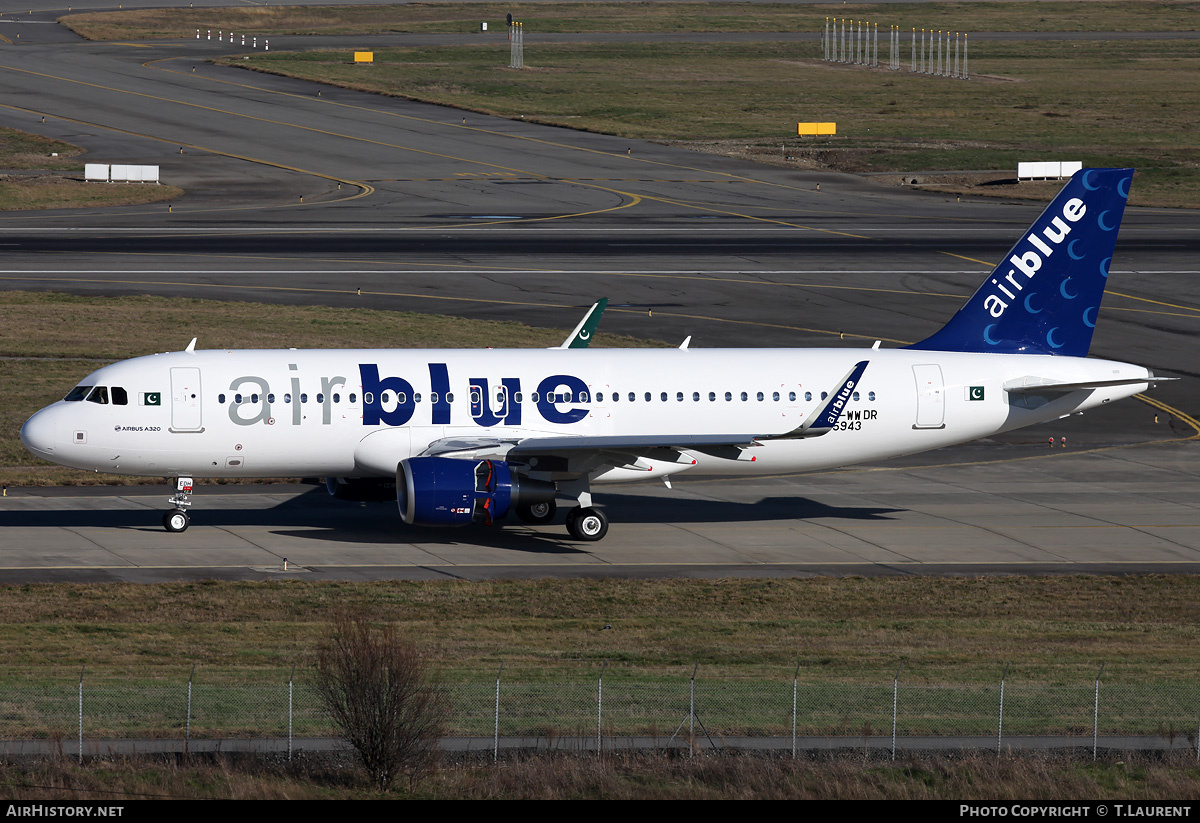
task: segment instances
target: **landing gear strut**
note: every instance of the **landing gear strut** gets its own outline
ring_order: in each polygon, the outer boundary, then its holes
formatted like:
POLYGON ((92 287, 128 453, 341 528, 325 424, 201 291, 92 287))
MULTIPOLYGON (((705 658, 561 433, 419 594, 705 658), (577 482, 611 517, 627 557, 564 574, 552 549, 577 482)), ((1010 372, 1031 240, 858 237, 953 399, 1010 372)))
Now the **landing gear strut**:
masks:
POLYGON ((189 477, 176 477, 174 481, 175 494, 168 501, 173 504, 174 508, 164 514, 162 523, 166 531, 176 533, 185 531, 190 524, 190 518, 185 508, 191 505, 190 496, 193 489, 193 480, 189 477))

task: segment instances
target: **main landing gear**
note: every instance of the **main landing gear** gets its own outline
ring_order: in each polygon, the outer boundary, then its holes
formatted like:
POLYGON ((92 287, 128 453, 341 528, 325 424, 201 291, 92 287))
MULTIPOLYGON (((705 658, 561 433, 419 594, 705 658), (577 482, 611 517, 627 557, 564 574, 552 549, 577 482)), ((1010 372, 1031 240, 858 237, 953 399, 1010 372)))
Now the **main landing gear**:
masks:
POLYGON ((522 522, 533 525, 541 525, 549 523, 554 519, 557 508, 555 501, 550 501, 534 503, 528 506, 517 506, 516 511, 517 516, 522 522))
POLYGON ((569 534, 573 539, 585 542, 595 542, 601 540, 607 533, 609 526, 608 518, 599 509, 593 508, 588 478, 581 478, 580 480, 559 483, 559 493, 567 497, 575 497, 579 504, 569 512, 566 518, 566 526, 569 534))
POLYGON ((567 530, 574 539, 587 542, 593 542, 601 540, 607 533, 609 526, 608 518, 601 511, 590 506, 577 506, 568 513, 566 521, 567 530))
POLYGON ((166 531, 176 533, 185 531, 190 524, 190 518, 185 508, 191 505, 190 496, 193 489, 193 480, 189 477, 179 477, 174 479, 175 494, 168 501, 174 505, 173 509, 165 513, 163 517, 163 525, 166 531))

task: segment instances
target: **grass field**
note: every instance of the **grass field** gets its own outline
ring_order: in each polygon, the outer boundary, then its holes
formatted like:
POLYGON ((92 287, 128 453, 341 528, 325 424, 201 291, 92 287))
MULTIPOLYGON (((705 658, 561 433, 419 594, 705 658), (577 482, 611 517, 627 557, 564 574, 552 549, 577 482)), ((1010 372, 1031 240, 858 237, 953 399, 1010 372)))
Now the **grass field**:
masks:
POLYGON ((182 194, 182 190, 174 186, 115 183, 111 184, 87 183, 82 178, 83 165, 80 161, 83 149, 68 143, 12 129, 0 128, 0 211, 113 206, 153 202, 176 198, 182 194), (5 174, 13 171, 38 171, 46 174, 5 174))
POLYGON ((878 578, 819 579, 454 581, 197 583, 0 586, 0 641, 6 660, 0 683, 74 683, 86 663, 89 682, 186 682, 194 662, 199 683, 285 683, 293 663, 303 672, 335 611, 345 609, 393 622, 428 649, 449 680, 489 681, 504 661, 506 682, 594 682, 606 660, 609 679, 675 683, 683 689, 695 663, 706 682, 728 678, 789 684, 798 664, 801 683, 889 687, 902 660, 904 683, 921 687, 948 684, 994 686, 1010 663, 1009 684, 1090 687, 1102 662, 1107 684, 1193 684, 1200 657, 1195 610, 1200 578, 1177 575, 1128 577, 878 578))
MULTIPOLYGON (((146 482, 140 479, 85 473, 40 463, 36 467, 19 441, 19 428, 32 413, 58 399, 87 374, 109 362, 161 351, 183 349, 191 335, 199 337, 199 348, 400 348, 547 347, 561 344, 567 330, 540 329, 509 322, 471 320, 438 315, 324 307, 264 306, 260 304, 145 296, 89 297, 52 293, 0 292, 0 385, 5 386, 5 401, 0 406, 0 482, 13 485, 146 482), (181 329, 177 336, 165 336, 163 329, 181 329)), ((663 344, 600 332, 593 343, 600 348, 663 344)), ((586 307, 564 309, 563 318, 573 323, 586 307)))
POLYGON ((791 154, 808 164, 857 172, 977 169, 1011 169, 1022 159, 1075 159, 1092 166, 1131 165, 1140 169, 1131 203, 1167 206, 1200 206, 1200 149, 1186 136, 1200 129, 1200 85, 1192 81, 1200 67, 1200 41, 1000 42, 972 52, 973 80, 967 81, 830 64, 815 59, 818 45, 774 43, 684 44, 526 45, 526 70, 507 70, 507 48, 478 46, 378 50, 372 66, 353 66, 344 52, 260 53, 225 63, 510 117, 631 137, 701 144, 723 141, 738 153, 758 149, 764 160, 791 154), (796 121, 836 121, 837 138, 795 138, 796 121))
POLYGON ((961 2, 815 5, 681 2, 611 3, 413 3, 400 6, 375 5, 290 8, 283 5, 214 9, 139 10, 65 15, 60 21, 85 38, 94 40, 194 38, 196 29, 245 32, 260 35, 427 33, 475 32, 485 20, 491 30, 503 29, 508 12, 535 31, 549 33, 615 31, 662 32, 778 32, 819 30, 827 17, 850 17, 920 29, 970 31, 1156 31, 1191 30, 1198 6, 1195 0, 1089 0, 1085 2, 1051 2, 961 2))

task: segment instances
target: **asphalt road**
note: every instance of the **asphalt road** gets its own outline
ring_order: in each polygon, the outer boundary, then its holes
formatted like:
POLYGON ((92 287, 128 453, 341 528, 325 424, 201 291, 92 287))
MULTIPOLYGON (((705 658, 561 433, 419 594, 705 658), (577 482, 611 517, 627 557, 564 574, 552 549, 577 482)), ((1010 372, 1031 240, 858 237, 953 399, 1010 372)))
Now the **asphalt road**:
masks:
MULTIPOLYGON (((145 45, 83 43, 55 26, 28 24, 19 46, 0 46, 0 123, 85 145, 89 161, 159 164, 163 179, 188 191, 172 204, 0 215, 0 288, 60 289, 84 293, 142 293, 428 311, 568 328, 595 297, 611 298, 604 329, 673 342, 692 334, 694 346, 865 346, 921 340, 952 314, 1041 209, 1028 203, 956 198, 884 186, 867 178, 767 167, 660 145, 482 116, 208 65, 203 60, 241 47, 193 40, 145 45)), ((201 491, 192 530, 178 537, 156 531, 160 501, 73 492, 69 497, 13 496, 0 503, 10 576, 272 575, 280 557, 337 574, 439 574, 676 573, 803 573, 834 570, 949 573, 1096 568, 1186 569, 1196 559, 1195 474, 1189 468, 1200 402, 1196 381, 1183 379, 1155 390, 1156 407, 1134 401, 971 447, 912 459, 896 470, 729 484, 678 484, 598 493, 615 525, 599 548, 565 545, 562 529, 404 534, 388 506, 357 512, 285 501, 269 488, 233 498, 201 491), (1008 490, 1025 484, 1063 498, 1097 498, 1111 530, 1079 531, 1073 514, 1038 508, 1039 529, 999 540, 993 511, 1018 524, 1027 511, 1002 505, 1008 490), (822 518, 872 529, 870 539, 829 540, 822 518), (110 539, 142 545, 147 554, 109 564, 110 539), (944 506, 935 517, 963 524, 952 529, 924 528, 927 506, 944 506), (1069 448, 1043 454, 1049 436, 1068 438, 1069 448), (943 463, 988 464, 947 470, 943 463)), ((1194 377, 1193 337, 1200 314, 1196 259, 1200 226, 1195 212, 1130 208, 1127 212, 1092 353, 1149 365, 1160 374, 1194 377)), ((186 344, 194 329, 164 332, 163 348, 186 344)), ((276 50, 300 43, 280 37, 276 50)))

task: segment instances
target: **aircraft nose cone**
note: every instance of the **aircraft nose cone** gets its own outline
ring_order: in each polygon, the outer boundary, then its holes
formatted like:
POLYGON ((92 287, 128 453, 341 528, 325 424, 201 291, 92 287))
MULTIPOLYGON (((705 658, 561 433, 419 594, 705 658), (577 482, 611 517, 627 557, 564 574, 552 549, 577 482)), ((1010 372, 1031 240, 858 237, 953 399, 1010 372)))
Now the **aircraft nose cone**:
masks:
POLYGON ((55 420, 56 416, 51 409, 43 409, 28 419, 22 427, 20 434, 20 438, 26 449, 37 456, 47 459, 52 459, 55 451, 56 425, 55 420))

